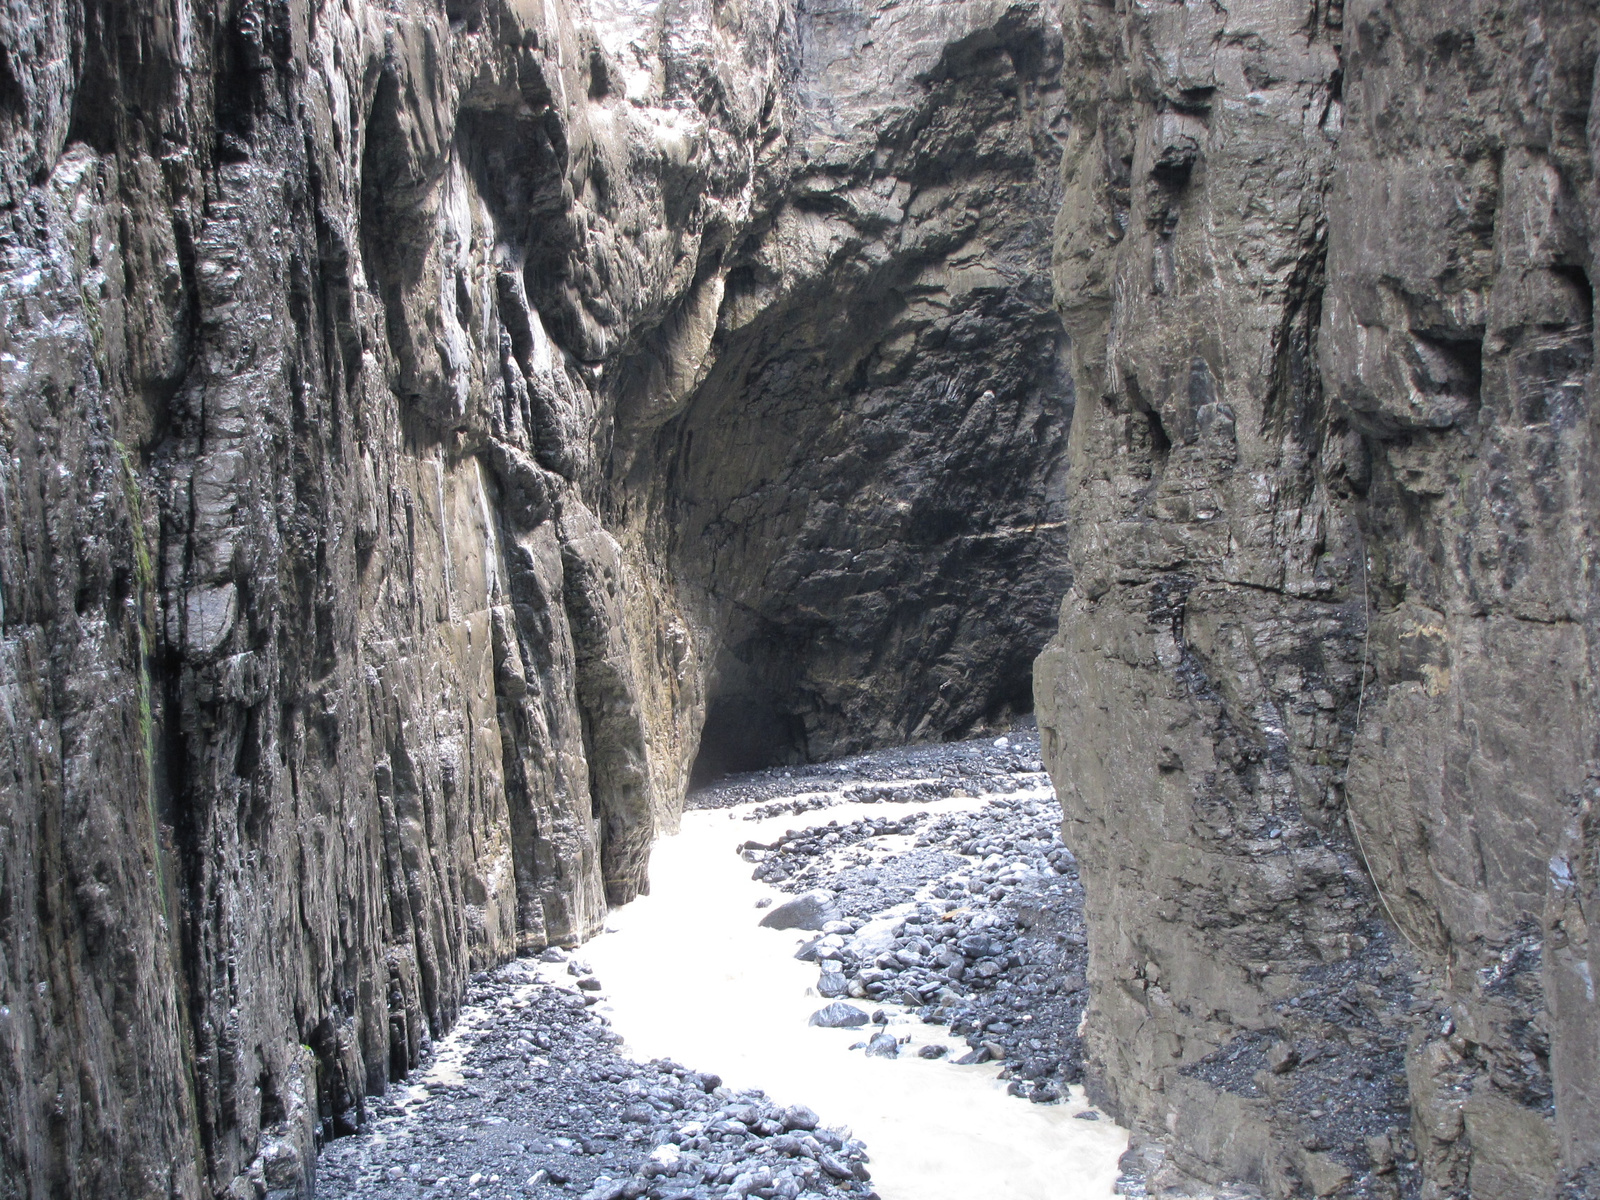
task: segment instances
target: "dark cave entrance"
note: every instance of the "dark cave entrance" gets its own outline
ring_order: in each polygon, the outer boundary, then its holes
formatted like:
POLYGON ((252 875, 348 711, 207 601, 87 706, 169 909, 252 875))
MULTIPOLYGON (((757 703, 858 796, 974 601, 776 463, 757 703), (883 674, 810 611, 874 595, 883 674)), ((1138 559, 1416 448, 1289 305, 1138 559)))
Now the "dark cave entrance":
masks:
MULTIPOLYGON (((783 707, 774 693, 758 689, 716 693, 708 700, 706 717, 689 781, 690 791, 728 776, 778 766, 792 766, 814 761, 807 749, 805 724, 801 716, 783 707)), ((931 740, 953 741, 1005 731, 1031 717, 1034 711, 1032 653, 1022 656, 1004 676, 1010 681, 991 690, 986 707, 931 740)), ((915 737, 901 740, 922 741, 930 739, 915 737)))
POLYGON ((798 717, 781 709, 771 697, 744 692, 714 696, 709 700, 698 752, 690 776, 690 789, 703 786, 728 775, 780 765, 792 765, 806 761, 803 725, 798 717))
MULTIPOLYGON (((1015 722, 1034 714, 1033 669, 1033 656, 1029 655, 1017 664, 1010 674, 1010 682, 1003 687, 997 688, 983 722, 991 728, 1007 727, 1015 722)), ((952 733, 944 740, 956 740, 969 734, 952 733)))

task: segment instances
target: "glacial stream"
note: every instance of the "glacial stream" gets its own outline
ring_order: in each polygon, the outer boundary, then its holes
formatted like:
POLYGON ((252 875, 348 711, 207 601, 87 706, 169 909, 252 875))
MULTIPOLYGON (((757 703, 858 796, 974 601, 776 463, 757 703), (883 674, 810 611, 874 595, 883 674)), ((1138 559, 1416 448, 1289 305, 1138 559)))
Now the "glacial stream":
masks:
POLYGON ((475 976, 460 1019, 404 1085, 370 1103, 362 1136, 332 1141, 318 1162, 319 1196, 350 1200, 459 1196, 469 1200, 825 1200, 1099 1200, 1112 1196, 1128 1134, 1085 1101, 1075 1028, 1086 998, 1081 889, 1031 728, 1004 738, 872 754, 846 762, 741 776, 697 794, 679 829, 653 848, 650 894, 610 913, 604 932, 573 951, 556 949, 475 976), (809 1021, 829 1004, 850 1013, 856 1028, 822 1028, 809 1021), (800 928, 768 928, 762 922, 821 899, 800 928))
POLYGON ((874 1189, 886 1200, 1087 1200, 1111 1195, 1127 1133, 1108 1119, 1088 1120, 1078 1115, 1092 1110, 1077 1087, 1055 1105, 1035 1105, 1008 1095, 997 1065, 955 1065, 967 1046, 938 1026, 922 1024, 898 1005, 867 1004, 890 1013, 889 1031, 912 1038, 897 1060, 871 1059, 855 1048, 872 1030, 814 1028, 808 1016, 829 1001, 815 994, 816 968, 793 957, 807 935, 761 928, 758 900, 786 898, 751 878, 751 867, 734 852, 741 841, 766 841, 799 824, 978 809, 987 799, 979 797, 915 804, 845 804, 800 817, 784 814, 756 822, 743 820, 745 808, 687 812, 680 832, 659 842, 652 857, 652 893, 613 913, 603 934, 580 951, 605 985, 608 999, 600 1005, 635 1056, 669 1058, 719 1073, 735 1088, 763 1088, 778 1104, 805 1104, 852 1128, 870 1151, 874 1189), (931 1062, 914 1053, 928 1041, 948 1044, 951 1056, 931 1062))

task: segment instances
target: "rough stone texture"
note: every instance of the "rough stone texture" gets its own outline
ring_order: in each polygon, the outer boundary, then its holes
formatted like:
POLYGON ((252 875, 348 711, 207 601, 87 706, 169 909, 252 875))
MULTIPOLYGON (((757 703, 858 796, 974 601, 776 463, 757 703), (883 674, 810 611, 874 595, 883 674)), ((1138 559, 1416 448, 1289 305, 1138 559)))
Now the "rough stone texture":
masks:
POLYGON ((0 712, 0 1195, 292 1196, 309 1186, 318 1140, 341 1133, 453 1018, 470 971, 531 947, 578 941, 646 885, 650 839, 673 822, 689 774, 966 731, 1025 705, 1030 661, 1068 595, 1036 679, 1050 759, 1089 893, 1094 1086, 1143 1140, 1129 1168, 1155 1193, 1195 1186, 1284 1195, 1582 1196, 1600 1187, 1600 1020, 1589 926, 1600 900, 1593 331, 1597 15, 1581 0, 1242 0, 1027 0, 227 0, 0 5, 0 712))
POLYGON ((1593 1194, 1600 1151, 1600 1040, 1589 923, 1596 918, 1594 496, 1595 63, 1600 27, 1593 5, 1525 0, 1127 5, 1076 0, 1064 6, 1071 120, 1054 272, 1081 398, 1072 435, 1073 588, 1035 678, 1045 747, 1087 887, 1093 996, 1087 1027, 1097 1093, 1152 1146, 1138 1168, 1153 1195, 1196 1186, 1286 1196, 1542 1197, 1593 1194))
POLYGON ((706 751, 722 767, 744 769, 954 732, 1030 708, 1031 660, 1045 641, 1067 582, 1064 476, 1072 393, 1061 326, 1051 308, 1048 267, 1062 121, 1060 41, 1052 7, 1029 4, 850 4, 798 6, 797 112, 785 203, 728 262, 721 328, 698 395, 658 442, 654 459, 679 463, 661 521, 688 572, 706 582, 705 611, 717 631, 706 751))
POLYGON ((59 0, 0 6, 0 387, 0 644, 6 772, 0 779, 0 1195, 244 1196, 303 1192, 320 1138, 340 1134, 454 1017, 470 970, 547 942, 575 942, 645 885, 649 840, 675 818, 710 697, 724 706, 714 741, 746 756, 819 755, 893 735, 938 737, 1024 704, 1029 667, 1067 582, 1060 463, 1072 399, 1046 279, 1060 131, 1060 30, 1047 4, 563 0, 59 0))

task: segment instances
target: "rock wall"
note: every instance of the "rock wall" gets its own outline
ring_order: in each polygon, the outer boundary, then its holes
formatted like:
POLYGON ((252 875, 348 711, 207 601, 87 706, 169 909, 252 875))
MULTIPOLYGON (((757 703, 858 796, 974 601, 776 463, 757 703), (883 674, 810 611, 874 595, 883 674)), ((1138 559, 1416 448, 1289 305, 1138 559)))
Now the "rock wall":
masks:
POLYGON ((1067 583, 1064 470, 1073 396, 1061 326, 1052 308, 1048 269, 1062 127, 1060 42, 1050 6, 1004 4, 802 5, 797 16, 796 121, 786 203, 751 239, 727 273, 722 332, 695 399, 657 442, 652 460, 679 462, 659 524, 692 576, 706 582, 703 607, 719 631, 705 753, 741 768, 938 736, 1031 707, 1031 663, 1048 634, 1067 583))
POLYGON ((1449 6, 1411 0, 1142 5, 1071 0, 1064 7, 1070 125, 1054 272, 1080 394, 1071 447, 1072 588, 1035 677, 1046 749, 1088 890, 1093 1001, 1087 1022, 1097 1092, 1139 1135, 1129 1166, 1153 1193, 1524 1198, 1594 1194, 1600 1157, 1600 1020, 1588 923, 1597 918, 1595 521, 1596 58, 1600 24, 1592 4, 1509 0, 1449 6))
POLYGON ((1129 1168, 1153 1191, 1442 1197, 1584 1195, 1600 1186, 1600 1020, 1588 923, 1600 902, 1594 540, 1595 15, 1583 0, 1251 0, 1247 3, 498 0, 55 0, 0 9, 0 695, 0 1196, 302 1194, 321 1138, 339 1135, 452 1019, 469 972, 521 949, 579 940, 647 884, 650 840, 672 824, 693 765, 712 771, 962 732, 1027 705, 1031 658, 1061 622, 1032 679, 1091 906, 1094 1088, 1140 1138, 1129 1168))
POLYGON ((0 776, 0 1196, 294 1196, 309 1187, 319 1140, 344 1133, 452 1019, 469 972, 521 949, 579 940, 646 885, 649 842, 675 815, 712 701, 715 759, 820 755, 890 736, 939 737, 1025 704, 1030 664, 1067 582, 1061 457, 1073 396, 1047 280, 1062 122, 1060 26, 1050 5, 980 1, 906 6, 785 0, 223 0, 55 0, 0 8, 0 388, 0 668, 6 772, 0 776))

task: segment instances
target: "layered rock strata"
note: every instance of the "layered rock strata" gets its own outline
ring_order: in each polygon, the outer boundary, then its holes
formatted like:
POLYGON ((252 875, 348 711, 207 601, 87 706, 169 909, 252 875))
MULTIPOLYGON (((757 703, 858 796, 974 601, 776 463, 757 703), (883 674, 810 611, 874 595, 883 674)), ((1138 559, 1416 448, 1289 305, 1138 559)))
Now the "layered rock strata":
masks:
POLYGON ((1048 6, 977 1, 936 5, 485 0, 60 2, 0 12, 0 306, 0 579, 6 767, 0 786, 0 1195, 198 1196, 304 1192, 319 1138, 340 1134, 453 1018, 469 972, 531 946, 579 940, 645 885, 650 838, 674 821, 711 697, 722 758, 814 756, 889 736, 938 737, 1025 703, 1029 666, 1067 581, 1060 464, 1072 398, 1046 279, 1060 132, 1060 33, 1048 6))
POLYGON ((1597 917, 1594 539, 1595 66, 1600 30, 1592 5, 1529 1, 1443 6, 1416 0, 1228 5, 1076 3, 1065 5, 1071 130, 1054 273, 1079 387, 1070 503, 1075 581, 1036 677, 1045 748, 1087 887, 1093 998, 1086 1026, 1097 1094, 1151 1145, 1136 1161, 1153 1195, 1195 1188, 1281 1196, 1543 1197, 1593 1195, 1600 1152, 1600 1042, 1589 922, 1597 917))

